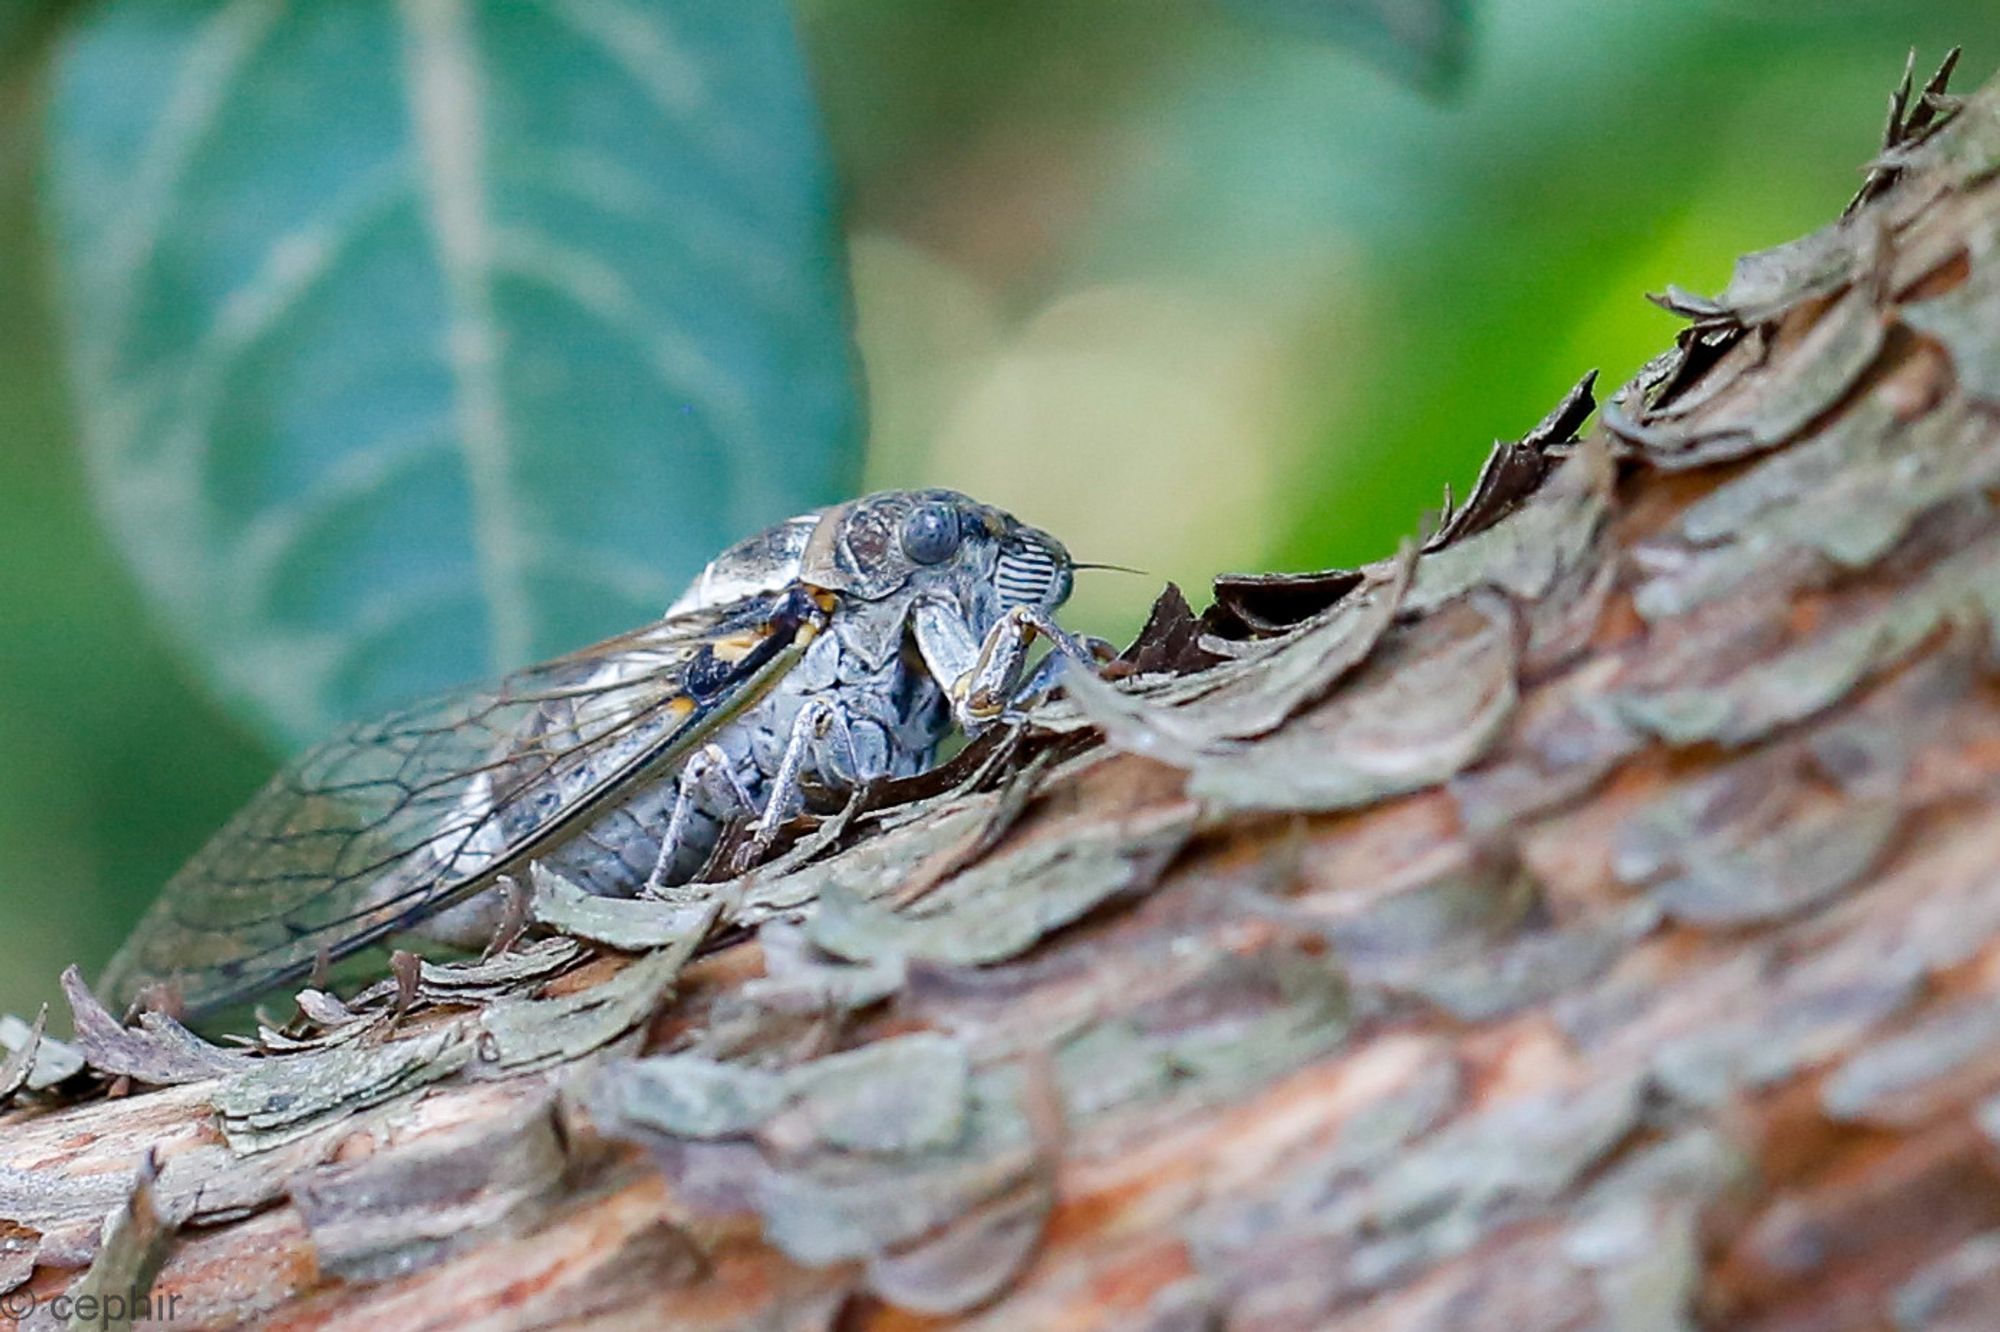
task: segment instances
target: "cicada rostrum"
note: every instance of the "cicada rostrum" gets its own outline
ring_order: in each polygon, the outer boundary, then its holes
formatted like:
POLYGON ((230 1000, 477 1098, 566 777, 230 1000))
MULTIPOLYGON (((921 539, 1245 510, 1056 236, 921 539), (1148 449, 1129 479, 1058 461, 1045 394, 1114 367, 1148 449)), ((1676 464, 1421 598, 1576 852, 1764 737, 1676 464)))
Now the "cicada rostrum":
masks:
POLYGON ((659 621, 475 690, 460 691, 342 731, 287 766, 175 876, 109 967, 103 986, 120 1003, 159 983, 171 985, 184 1012, 199 1016, 283 985, 402 931, 469 947, 489 939, 503 912, 499 882, 538 861, 595 894, 666 893, 701 872, 725 827, 748 818, 754 845, 766 845, 811 784, 835 793, 929 768, 954 724, 973 734, 1046 685, 1064 659, 1089 660, 1089 651, 1051 618, 1069 594, 1074 563, 1055 538, 953 491, 882 492, 784 522, 718 555, 659 621), (1039 636, 1056 649, 1031 670, 1030 647, 1039 636))

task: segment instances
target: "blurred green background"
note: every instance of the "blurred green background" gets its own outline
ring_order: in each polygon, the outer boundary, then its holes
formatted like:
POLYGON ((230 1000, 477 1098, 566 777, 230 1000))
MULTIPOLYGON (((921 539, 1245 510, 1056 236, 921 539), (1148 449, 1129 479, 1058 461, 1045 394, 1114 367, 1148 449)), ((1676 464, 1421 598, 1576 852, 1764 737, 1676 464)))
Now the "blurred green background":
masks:
MULTIPOLYGON (((801 0, 800 17, 842 191, 869 411, 866 483, 956 485, 1060 533, 1082 558, 1139 565, 1155 577, 1093 574, 1079 588, 1071 623, 1113 637, 1135 627, 1162 577, 1197 589, 1216 570, 1331 565, 1381 556, 1453 482, 1461 492, 1495 436, 1519 434, 1592 365, 1614 386, 1671 338, 1675 325, 1641 298, 1669 283, 1716 291, 1736 254, 1789 239, 1832 218, 1859 180, 1908 47, 1923 72, 1954 42, 1968 47, 1959 87, 1976 86, 2000 59, 2000 8, 1980 0, 1488 0, 1477 6, 1469 66, 1454 95, 1432 100, 1344 50, 1200 6, 1121 0, 938 4, 935 0, 801 0)), ((277 756, 207 696, 150 615, 92 505, 77 447, 42 198, 48 43, 61 21, 17 17, 0 1, 0 39, 12 38, 0 83, 0 1009, 33 1012, 66 960, 98 968, 157 887, 261 780, 277 756)))

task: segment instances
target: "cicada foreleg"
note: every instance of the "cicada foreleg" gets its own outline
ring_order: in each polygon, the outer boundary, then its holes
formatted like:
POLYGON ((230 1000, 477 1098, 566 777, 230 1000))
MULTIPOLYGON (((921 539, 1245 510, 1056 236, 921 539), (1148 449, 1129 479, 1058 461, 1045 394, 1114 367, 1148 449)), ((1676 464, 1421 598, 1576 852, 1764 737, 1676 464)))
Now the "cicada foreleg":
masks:
POLYGON ((1074 635, 1071 648, 1058 650, 1045 657, 1011 695, 1010 707, 1023 710, 1046 697, 1056 687, 1064 670, 1075 662, 1093 670, 1113 660, 1119 649, 1106 640, 1092 636, 1074 635))
POLYGON ((1065 663, 1074 662, 1093 669, 1103 657, 1102 644, 1070 634, 1038 607, 1018 606, 1007 611, 981 639, 975 639, 957 608, 941 599, 920 603, 912 620, 919 648, 929 670, 945 687, 956 721, 971 736, 1010 710, 1022 708, 1052 689, 1065 663), (1031 674, 1028 669, 1029 652, 1037 638, 1047 639, 1055 650, 1031 674))

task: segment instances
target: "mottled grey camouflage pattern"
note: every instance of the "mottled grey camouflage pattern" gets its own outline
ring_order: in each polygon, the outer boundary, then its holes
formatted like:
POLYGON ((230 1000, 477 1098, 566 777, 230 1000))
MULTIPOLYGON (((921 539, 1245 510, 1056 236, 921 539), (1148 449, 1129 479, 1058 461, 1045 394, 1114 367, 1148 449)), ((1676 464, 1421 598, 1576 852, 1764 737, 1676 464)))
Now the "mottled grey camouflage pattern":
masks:
POLYGON ((470 946, 489 938, 503 910, 499 881, 538 860, 594 894, 672 893, 705 866, 729 820, 751 815, 760 848, 795 809, 807 783, 841 793, 869 780, 922 772, 955 724, 975 733, 1045 681, 1025 679, 1030 642, 1050 638, 1058 660, 1089 655, 1049 617, 1070 592, 1072 561, 1056 539, 953 491, 885 492, 786 521, 718 555, 656 624, 477 691, 418 706, 342 733, 287 768, 180 873, 112 964, 104 984, 119 999, 168 981, 197 1013, 262 991, 403 929, 470 946))

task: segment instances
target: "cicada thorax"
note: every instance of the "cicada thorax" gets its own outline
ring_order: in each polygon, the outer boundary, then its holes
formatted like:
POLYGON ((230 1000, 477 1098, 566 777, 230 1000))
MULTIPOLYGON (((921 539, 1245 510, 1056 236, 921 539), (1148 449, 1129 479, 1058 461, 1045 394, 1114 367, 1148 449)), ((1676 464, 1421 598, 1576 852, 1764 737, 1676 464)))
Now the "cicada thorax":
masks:
POLYGON ((740 603, 762 596, 786 591, 800 584, 800 560, 824 512, 815 510, 757 534, 720 553, 695 577, 665 613, 668 619, 740 603))

